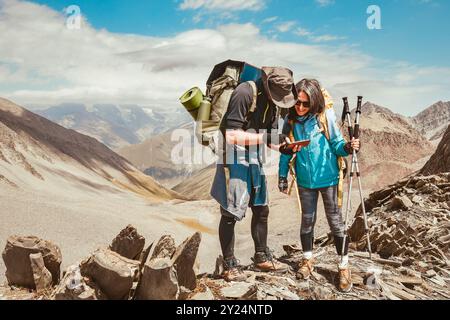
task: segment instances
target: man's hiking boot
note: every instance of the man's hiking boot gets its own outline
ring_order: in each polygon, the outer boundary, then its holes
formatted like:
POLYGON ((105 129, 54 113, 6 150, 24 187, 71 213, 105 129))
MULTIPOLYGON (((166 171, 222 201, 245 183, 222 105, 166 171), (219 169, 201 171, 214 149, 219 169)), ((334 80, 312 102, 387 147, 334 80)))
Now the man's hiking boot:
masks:
POLYGON ((339 290, 342 292, 347 293, 351 291, 353 287, 351 276, 351 272, 349 267, 340 269, 339 270, 339 290))
POLYGON ((308 280, 311 276, 312 273, 314 269, 313 263, 314 265, 314 260, 312 259, 303 259, 301 263, 299 264, 299 268, 296 275, 298 279, 304 280, 308 280))
POLYGON ((258 271, 265 272, 269 272, 282 273, 287 272, 289 268, 288 265, 278 261, 278 260, 274 258, 272 252, 268 249, 267 248, 266 252, 257 252, 254 257, 253 262, 254 260, 255 267, 258 271))
POLYGON ((224 261, 224 270, 221 276, 225 281, 230 282, 242 282, 247 280, 247 276, 241 271, 239 267, 239 263, 237 259, 234 258, 229 260, 224 261))

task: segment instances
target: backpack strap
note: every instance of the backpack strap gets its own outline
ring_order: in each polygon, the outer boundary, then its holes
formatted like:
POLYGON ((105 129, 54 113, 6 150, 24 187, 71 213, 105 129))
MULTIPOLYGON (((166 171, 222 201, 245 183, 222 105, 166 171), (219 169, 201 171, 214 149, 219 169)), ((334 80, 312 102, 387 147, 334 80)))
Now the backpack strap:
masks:
POLYGON ((317 120, 321 131, 325 136, 328 141, 330 141, 330 134, 329 130, 327 117, 326 115, 326 111, 324 110, 323 112, 317 115, 317 120))
POLYGON ((291 142, 294 142, 295 141, 294 132, 294 127, 295 123, 294 120, 288 120, 289 125, 290 127, 289 136, 288 136, 291 142))
POLYGON ((252 90, 253 97, 252 100, 252 105, 251 105, 248 113, 246 118, 247 122, 247 126, 251 125, 250 124, 251 118, 255 111, 256 111, 257 105, 258 91, 256 83, 253 81, 248 81, 247 83, 251 86, 252 90))

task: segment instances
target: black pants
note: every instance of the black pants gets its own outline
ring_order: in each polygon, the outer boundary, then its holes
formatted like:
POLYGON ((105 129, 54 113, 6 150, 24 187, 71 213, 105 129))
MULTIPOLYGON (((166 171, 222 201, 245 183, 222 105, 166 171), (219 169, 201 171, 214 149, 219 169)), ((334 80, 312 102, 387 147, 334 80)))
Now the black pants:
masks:
MULTIPOLYGON (((256 207, 251 207, 252 213, 253 213, 251 227, 251 232, 255 247, 255 252, 266 252, 267 248, 268 225, 269 207, 267 206, 258 206, 256 207)), ((219 227, 219 235, 223 256, 226 261, 234 258, 235 232, 235 228, 236 220, 222 208, 221 209, 222 216, 219 227)))
POLYGON ((343 246, 345 228, 341 210, 338 206, 338 186, 332 186, 332 187, 317 189, 313 189, 299 188, 302 210, 301 239, 302 247, 304 252, 308 252, 313 251, 314 235, 314 229, 317 218, 317 208, 319 193, 321 193, 328 222, 333 235, 338 255, 342 255, 342 248, 344 247, 344 255, 348 254, 349 241, 347 236, 345 245, 343 246))

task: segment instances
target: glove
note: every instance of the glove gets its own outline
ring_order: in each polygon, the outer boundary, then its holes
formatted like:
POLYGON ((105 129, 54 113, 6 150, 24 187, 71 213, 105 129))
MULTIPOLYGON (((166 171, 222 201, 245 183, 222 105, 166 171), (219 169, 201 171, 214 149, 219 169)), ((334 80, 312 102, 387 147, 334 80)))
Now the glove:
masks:
POLYGON ((266 142, 267 146, 272 145, 278 145, 282 144, 286 142, 287 135, 283 134, 277 134, 265 133, 264 136, 264 141, 266 142))
POLYGON ((289 187, 288 181, 286 177, 279 177, 279 181, 278 185, 280 193, 281 192, 287 192, 287 191, 289 187))

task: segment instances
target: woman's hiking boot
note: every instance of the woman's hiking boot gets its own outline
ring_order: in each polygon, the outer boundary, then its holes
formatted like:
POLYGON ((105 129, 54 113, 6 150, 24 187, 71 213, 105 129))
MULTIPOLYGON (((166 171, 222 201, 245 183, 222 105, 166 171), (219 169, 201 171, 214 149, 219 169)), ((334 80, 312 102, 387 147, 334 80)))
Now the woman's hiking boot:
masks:
POLYGON ((351 276, 351 272, 349 267, 345 267, 347 268, 339 268, 339 290, 342 292, 347 293, 351 291, 353 287, 351 276))
POLYGON ((311 276, 312 273, 314 269, 314 260, 312 259, 305 259, 305 257, 299 265, 299 268, 297 272, 297 278, 303 280, 308 280, 311 276))

